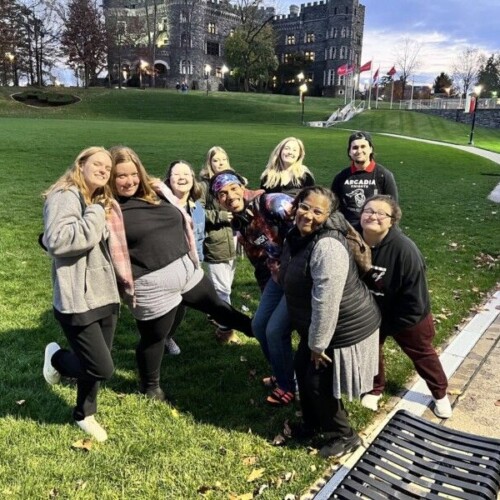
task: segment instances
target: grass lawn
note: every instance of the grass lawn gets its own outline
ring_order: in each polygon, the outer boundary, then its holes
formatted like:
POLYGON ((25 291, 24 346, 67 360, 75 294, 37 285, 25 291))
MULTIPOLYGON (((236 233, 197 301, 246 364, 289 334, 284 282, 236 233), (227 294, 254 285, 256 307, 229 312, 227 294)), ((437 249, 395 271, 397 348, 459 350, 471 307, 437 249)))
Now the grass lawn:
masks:
MULTIPOLYGON (((347 130, 306 128, 299 126, 300 108, 297 98, 222 93, 181 95, 171 92, 93 90, 84 94, 82 102, 69 108, 29 109, 9 101, 4 88, 0 97, 1 154, 0 215, 0 341, 0 498, 174 498, 228 498, 261 492, 260 499, 283 499, 287 494, 300 495, 322 474, 327 464, 302 446, 273 447, 272 440, 281 430, 285 419, 294 417, 298 408, 281 410, 266 407, 260 379, 270 373, 255 340, 244 339, 242 346, 220 346, 213 340, 213 327, 199 314, 191 310, 176 336, 183 353, 177 357, 165 357, 161 383, 175 400, 176 409, 138 396, 134 352, 137 337, 131 315, 123 308, 113 352, 117 372, 100 393, 98 419, 108 431, 110 439, 85 451, 71 446, 84 436, 70 420, 76 391, 70 382, 49 388, 41 377, 44 345, 53 340, 66 344, 51 311, 50 262, 35 241, 42 228, 40 193, 64 171, 79 151, 87 146, 125 144, 136 149, 150 172, 161 176, 172 159, 183 158, 199 169, 208 148, 217 143, 228 151, 233 166, 255 186, 273 147, 285 136, 299 136, 306 145, 306 162, 320 183, 329 186, 334 175, 347 164, 346 152, 347 130)), ((376 136, 377 160, 393 171, 399 187, 403 213, 402 227, 417 243, 427 259, 433 308, 439 322, 437 343, 442 343, 500 279, 499 252, 500 244, 498 206, 485 199, 500 179, 497 164, 451 148, 376 136)), ((414 134, 460 143, 464 129, 456 132, 447 124, 435 123, 432 135, 430 121, 408 125, 398 112, 382 111, 368 122, 352 121, 353 128, 414 134)), ((247 260, 239 260, 233 302, 254 312, 260 298, 247 260)), ((392 345, 388 345, 388 395, 397 394, 412 373, 409 363, 392 345)), ((335 100, 308 99, 306 106, 306 120, 323 119, 337 106, 335 100)), ((355 402, 349 405, 353 424, 362 431, 373 415, 355 402)), ((477 142, 485 129, 477 129, 477 142)))

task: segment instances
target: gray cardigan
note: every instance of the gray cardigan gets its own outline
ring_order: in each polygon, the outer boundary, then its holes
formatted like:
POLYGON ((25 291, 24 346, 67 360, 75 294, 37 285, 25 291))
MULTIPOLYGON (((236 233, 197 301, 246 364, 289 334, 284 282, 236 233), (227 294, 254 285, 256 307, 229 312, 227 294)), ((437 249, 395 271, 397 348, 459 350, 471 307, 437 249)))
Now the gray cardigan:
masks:
POLYGON ((120 302, 115 275, 105 240, 108 234, 103 206, 96 204, 86 206, 82 215, 82 206, 77 188, 56 190, 49 195, 44 206, 44 232, 43 241, 49 254, 53 259, 52 270, 53 292, 53 307, 63 314, 80 314, 104 306, 120 302))

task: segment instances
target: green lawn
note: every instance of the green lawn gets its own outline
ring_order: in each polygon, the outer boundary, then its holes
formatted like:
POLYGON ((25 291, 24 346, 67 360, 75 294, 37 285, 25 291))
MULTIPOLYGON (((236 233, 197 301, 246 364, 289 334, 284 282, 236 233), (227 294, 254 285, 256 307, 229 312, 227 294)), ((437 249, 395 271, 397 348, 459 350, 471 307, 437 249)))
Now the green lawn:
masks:
MULTIPOLYGON (((255 341, 246 339, 241 346, 218 346, 213 337, 213 329, 200 314, 190 311, 178 334, 181 356, 164 358, 162 384, 175 400, 176 410, 138 396, 134 352, 137 337, 131 315, 123 309, 113 351, 117 372, 99 395, 99 418, 111 436, 105 444, 95 445, 88 452, 73 449, 71 444, 85 436, 70 422, 75 390, 70 383, 48 388, 41 375, 44 344, 53 340, 65 342, 51 311, 50 261, 35 242, 42 226, 40 193, 60 175, 80 150, 88 146, 124 144, 136 149, 150 172, 160 176, 171 161, 181 157, 200 169, 206 149, 217 143, 227 149, 233 166, 255 186, 272 148, 285 136, 300 136, 306 147, 306 162, 320 183, 329 186, 335 173, 347 164, 346 151, 347 130, 306 128, 299 126, 300 105, 297 98, 222 93, 181 95, 171 92, 93 90, 84 93, 82 103, 63 109, 28 109, 7 99, 4 88, 0 97, 1 154, 0 215, 0 340, 0 498, 173 498, 198 498, 203 491, 207 498, 226 498, 255 492, 267 485, 259 498, 282 499, 288 494, 300 495, 321 475, 327 464, 301 446, 274 447, 271 443, 286 418, 295 418, 296 409, 269 409, 263 402, 266 393, 259 380, 270 373, 255 341), (251 482, 246 480, 255 469, 263 469, 262 476, 251 482)), ((394 172, 400 190, 404 230, 416 241, 427 259, 434 312, 439 315, 438 342, 443 342, 500 278, 499 262, 489 263, 484 254, 498 259, 500 246, 498 206, 485 199, 500 179, 498 166, 484 159, 450 148, 376 135, 377 159, 394 172)), ((233 303, 255 311, 259 296, 247 260, 239 260, 233 303)), ((380 125, 374 112, 370 123, 352 122, 354 128, 412 134, 430 134, 428 121, 407 128, 404 116, 397 125, 392 121, 400 112, 382 112, 380 125)), ((407 360, 389 345, 389 395, 398 393, 412 372, 407 360)), ((307 120, 323 119, 336 107, 333 100, 308 99, 307 120)), ((370 422, 372 414, 355 403, 349 406, 353 423, 360 430, 370 422)), ((434 138, 460 143, 447 124, 436 125, 434 138)), ((478 129, 478 141, 485 129, 478 129)))

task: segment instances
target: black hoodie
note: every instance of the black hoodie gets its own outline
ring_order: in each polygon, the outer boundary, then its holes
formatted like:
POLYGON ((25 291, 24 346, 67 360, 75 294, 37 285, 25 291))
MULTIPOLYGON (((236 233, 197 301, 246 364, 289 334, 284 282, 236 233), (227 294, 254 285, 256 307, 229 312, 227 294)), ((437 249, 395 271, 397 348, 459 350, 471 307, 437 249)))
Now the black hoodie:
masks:
POLYGON ((398 227, 392 227, 387 235, 379 244, 372 248, 372 270, 367 273, 364 279, 374 296, 382 314, 381 334, 392 335, 423 320, 430 312, 431 308, 425 273, 425 262, 418 248, 413 241, 403 234, 398 227))

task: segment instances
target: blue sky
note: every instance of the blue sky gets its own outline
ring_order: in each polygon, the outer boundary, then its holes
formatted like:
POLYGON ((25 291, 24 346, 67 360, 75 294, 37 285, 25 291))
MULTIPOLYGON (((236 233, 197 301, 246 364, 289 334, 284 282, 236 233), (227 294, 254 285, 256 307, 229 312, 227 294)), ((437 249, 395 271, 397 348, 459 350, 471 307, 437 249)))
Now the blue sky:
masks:
MULTIPOLYGON (((465 47, 475 47, 488 56, 493 53, 500 54, 500 0, 361 0, 360 3, 366 6, 362 64, 372 59, 376 68, 380 65, 380 74, 385 74, 395 62, 395 54, 403 39, 410 38, 421 44, 420 56, 421 64, 415 75, 415 85, 432 83, 442 71, 451 75, 453 64, 465 47)), ((289 4, 301 5, 301 2, 285 1, 281 0, 277 10, 287 14, 289 4)), ((363 73, 361 78, 369 78, 369 73, 363 73)))

